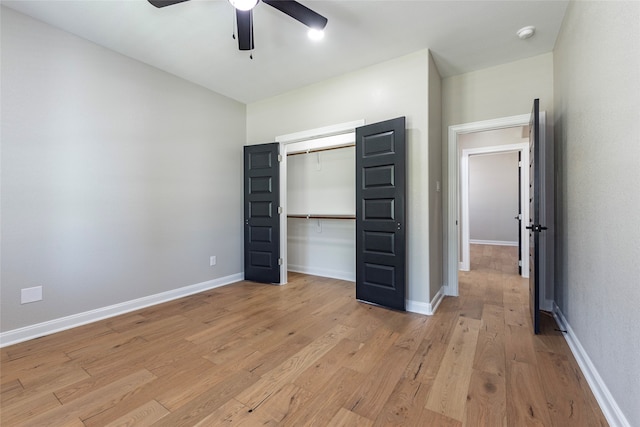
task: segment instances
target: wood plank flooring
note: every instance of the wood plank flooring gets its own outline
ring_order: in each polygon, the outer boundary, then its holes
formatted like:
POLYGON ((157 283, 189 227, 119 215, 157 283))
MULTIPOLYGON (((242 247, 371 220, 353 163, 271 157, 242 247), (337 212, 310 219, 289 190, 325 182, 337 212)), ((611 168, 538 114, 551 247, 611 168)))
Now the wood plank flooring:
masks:
POLYGON ((460 274, 460 298, 445 298, 434 317, 396 312, 354 301, 354 283, 290 273, 290 283, 282 287, 242 282, 9 347, 1 350, 0 397, 0 425, 5 426, 306 426, 607 426, 606 422, 552 317, 543 315, 543 334, 533 337, 528 316, 528 283, 517 276, 516 248, 472 245, 471 271, 460 274))

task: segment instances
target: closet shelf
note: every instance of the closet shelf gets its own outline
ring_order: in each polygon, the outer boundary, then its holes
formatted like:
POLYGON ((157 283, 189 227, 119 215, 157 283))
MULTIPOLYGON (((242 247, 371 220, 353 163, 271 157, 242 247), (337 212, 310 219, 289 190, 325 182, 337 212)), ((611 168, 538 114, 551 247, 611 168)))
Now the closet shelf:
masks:
POLYGON ((287 217, 290 218, 313 219, 338 219, 355 220, 357 216, 353 215, 343 215, 321 214, 288 214, 287 217))

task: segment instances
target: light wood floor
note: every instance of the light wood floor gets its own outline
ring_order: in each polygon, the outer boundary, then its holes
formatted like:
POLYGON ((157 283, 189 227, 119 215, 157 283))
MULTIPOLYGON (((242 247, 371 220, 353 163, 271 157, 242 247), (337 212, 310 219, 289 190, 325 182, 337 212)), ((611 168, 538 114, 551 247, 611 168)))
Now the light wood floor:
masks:
POLYGON ((473 247, 471 272, 460 274, 460 298, 445 298, 434 317, 395 312, 355 302, 353 283, 291 273, 291 284, 281 287, 244 282, 1 349, 1 426, 114 426, 118 425, 205 426, 229 425, 258 426, 382 426, 599 426, 607 424, 552 317, 543 316, 543 335, 532 336, 527 307, 527 283, 515 274, 514 248, 473 247))

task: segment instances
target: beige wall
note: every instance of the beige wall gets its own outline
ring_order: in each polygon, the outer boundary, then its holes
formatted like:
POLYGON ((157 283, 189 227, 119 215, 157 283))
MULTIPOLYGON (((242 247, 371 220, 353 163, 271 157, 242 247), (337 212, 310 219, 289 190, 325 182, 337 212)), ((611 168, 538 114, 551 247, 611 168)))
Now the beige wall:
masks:
POLYGON ((2 7, 2 49, 1 56, 2 111, 1 328, 6 331, 104 307, 242 272, 242 148, 245 138, 245 106, 187 82, 2 7), (43 285, 43 301, 20 305, 20 289, 43 285), (217 267, 209 267, 209 255, 217 255, 217 267))
POLYGON ((540 110, 546 110, 550 115, 553 110, 553 57, 550 53, 443 79, 443 131, 446 138, 447 126, 529 113, 533 98, 541 98, 540 110))
POLYGON ((428 186, 429 200, 429 230, 430 250, 429 254, 430 282, 430 299, 434 297, 443 284, 444 259, 443 244, 443 226, 442 207, 443 201, 442 170, 442 118, 442 81, 432 56, 429 55, 428 99, 429 157, 429 182, 428 186))
POLYGON ((630 425, 640 426, 640 327, 640 227, 637 222, 640 211, 640 31, 640 2, 596 2, 578 1, 570 4, 554 52, 555 118, 558 195, 556 220, 558 229, 556 301, 579 341, 630 425))
POLYGON ((408 264, 408 299, 425 305, 440 287, 440 283, 430 285, 429 254, 429 232, 438 232, 429 228, 429 219, 432 211, 429 202, 429 180, 430 174, 428 90, 429 76, 429 51, 422 51, 367 68, 262 101, 247 105, 247 138, 249 145, 273 141, 276 136, 365 118, 367 124, 406 115, 408 142, 408 204, 407 208, 408 264))

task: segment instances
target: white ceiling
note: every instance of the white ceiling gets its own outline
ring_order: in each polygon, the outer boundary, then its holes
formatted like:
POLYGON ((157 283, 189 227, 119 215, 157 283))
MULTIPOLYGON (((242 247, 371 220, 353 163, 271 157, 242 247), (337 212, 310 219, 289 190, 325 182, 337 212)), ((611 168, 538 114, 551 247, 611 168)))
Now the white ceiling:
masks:
POLYGON ((245 103, 249 103, 422 49, 430 48, 443 78, 552 51, 567 5, 567 1, 516 0, 498 1, 472 0, 423 1, 301 0, 303 4, 328 18, 324 41, 314 42, 308 39, 303 25, 262 2, 254 10, 255 49, 252 60, 247 52, 241 52, 232 38, 234 10, 227 0, 194 0, 160 9, 153 7, 145 0, 2 0, 2 4, 113 50, 245 103), (538 29, 534 38, 523 41, 516 36, 517 29, 532 24, 538 29))

